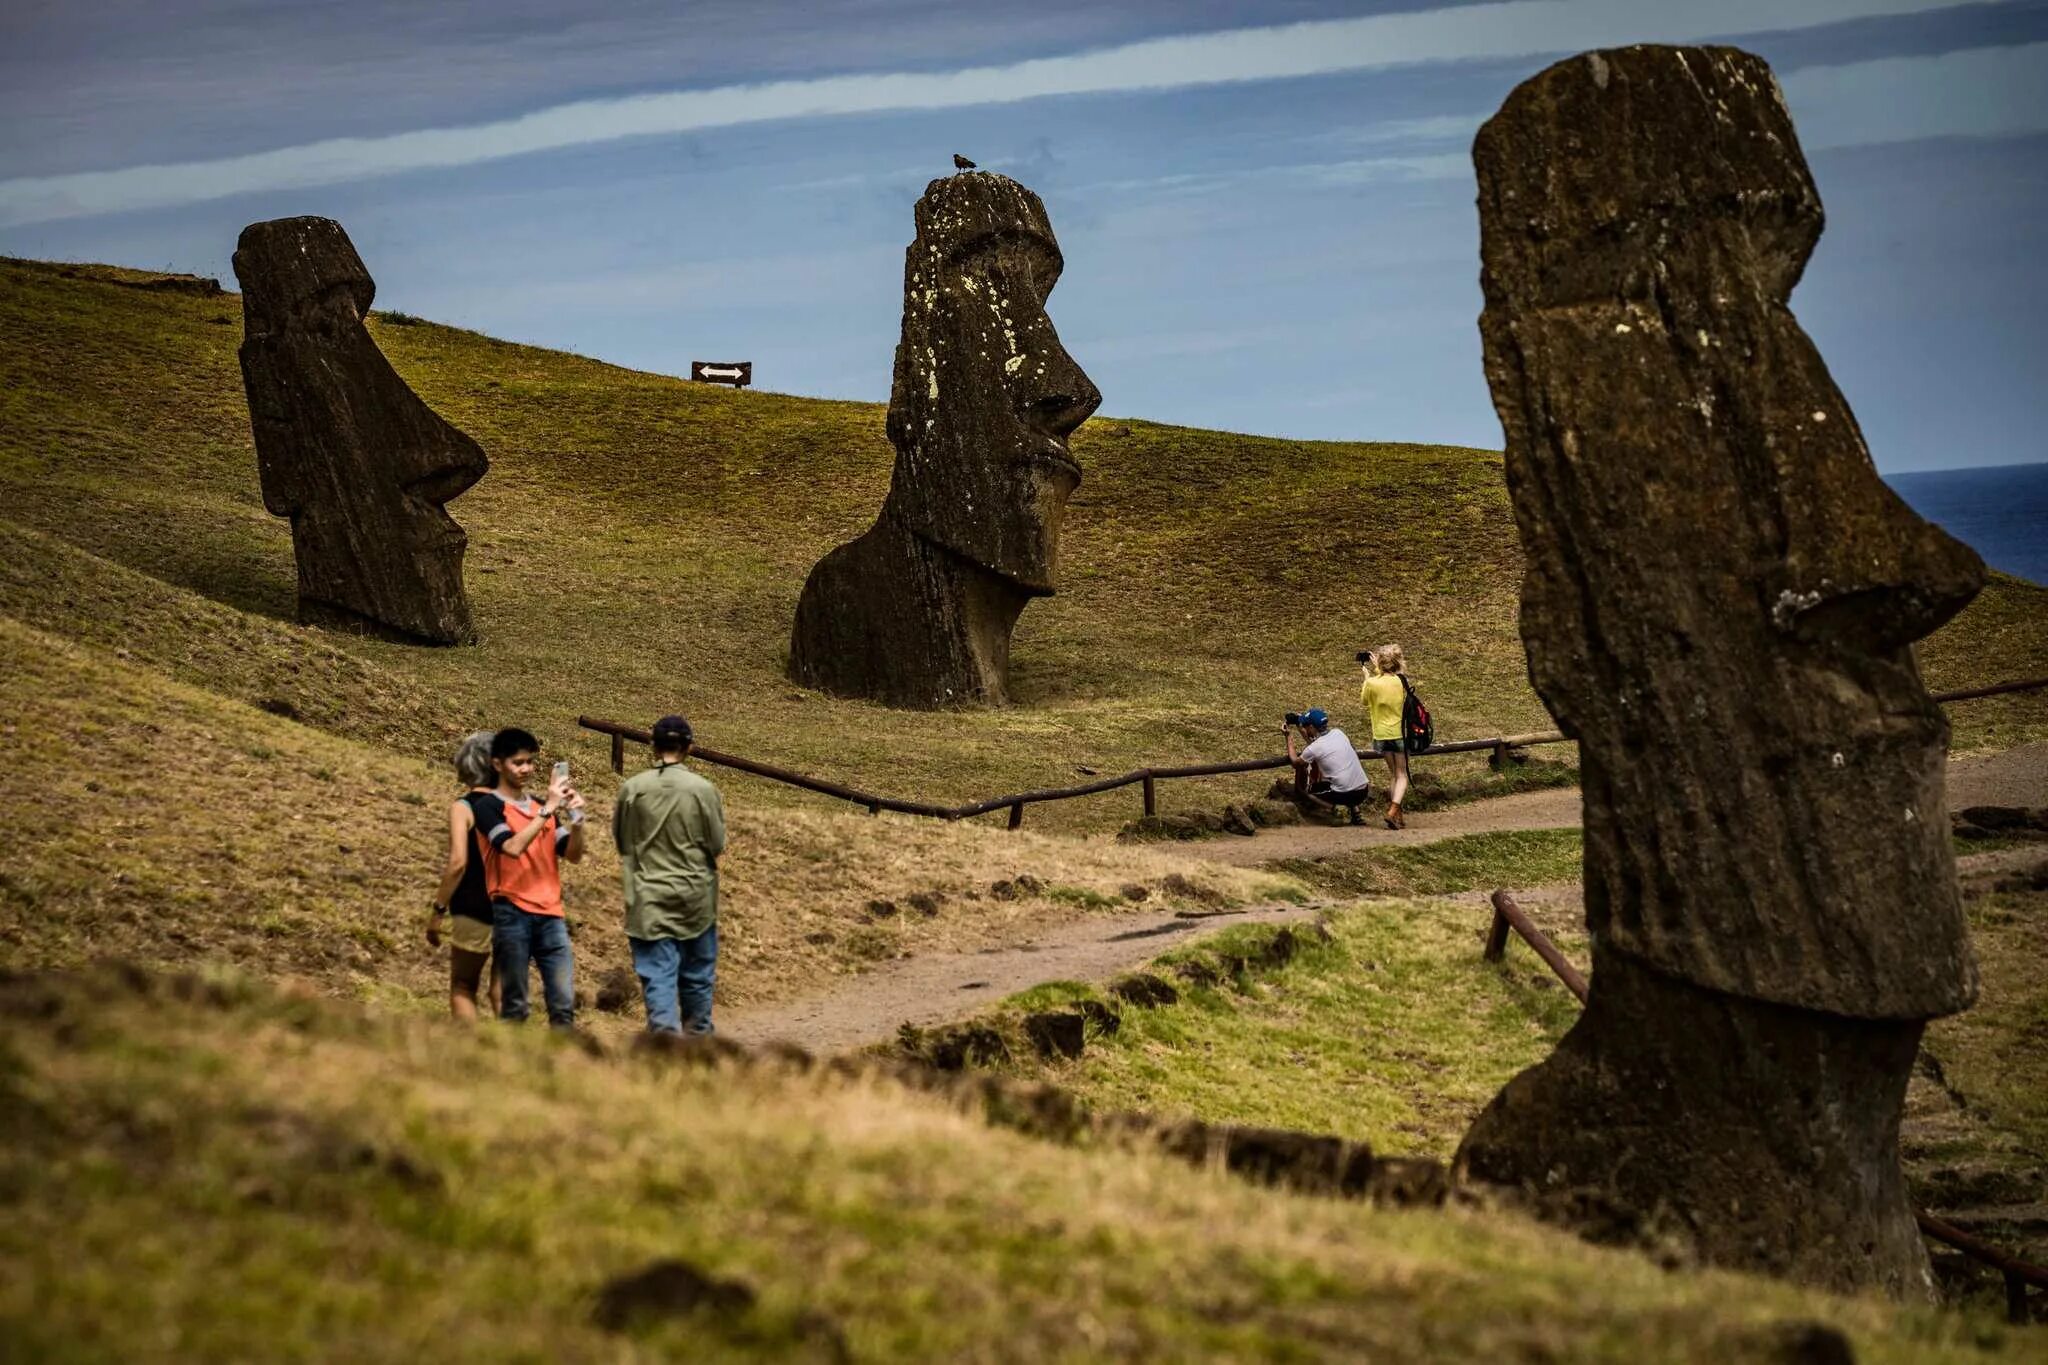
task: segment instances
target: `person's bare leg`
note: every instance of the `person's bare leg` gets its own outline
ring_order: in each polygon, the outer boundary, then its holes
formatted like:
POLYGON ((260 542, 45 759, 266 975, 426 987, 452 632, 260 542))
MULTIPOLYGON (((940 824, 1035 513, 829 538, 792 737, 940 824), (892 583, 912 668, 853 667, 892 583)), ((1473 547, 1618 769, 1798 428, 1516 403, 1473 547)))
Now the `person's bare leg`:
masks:
POLYGON ((479 1016, 477 995, 480 978, 488 967, 488 956, 469 953, 459 948, 451 949, 450 990, 450 1012, 455 1021, 474 1022, 479 1016))
POLYGON ((1391 801, 1399 807, 1404 801, 1409 782, 1409 761, 1406 753, 1398 753, 1390 756, 1390 764, 1393 775, 1391 790, 1391 801))

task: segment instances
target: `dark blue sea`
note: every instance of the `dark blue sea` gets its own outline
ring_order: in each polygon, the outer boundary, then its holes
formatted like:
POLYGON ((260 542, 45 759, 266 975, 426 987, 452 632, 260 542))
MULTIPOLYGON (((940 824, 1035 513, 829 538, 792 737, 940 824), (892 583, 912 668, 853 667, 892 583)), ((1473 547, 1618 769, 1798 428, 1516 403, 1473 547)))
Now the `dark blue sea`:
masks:
POLYGON ((1892 487, 1921 514, 1976 550, 1991 567, 2042 584, 2048 584, 2048 462, 1967 469, 1905 473, 1887 477, 1892 487))

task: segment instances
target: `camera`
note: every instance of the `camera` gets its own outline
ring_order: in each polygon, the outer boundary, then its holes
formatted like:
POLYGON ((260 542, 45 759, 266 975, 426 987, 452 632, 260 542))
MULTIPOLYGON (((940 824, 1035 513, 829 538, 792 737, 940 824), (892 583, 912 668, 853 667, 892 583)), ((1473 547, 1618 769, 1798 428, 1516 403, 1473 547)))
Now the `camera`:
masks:
POLYGON ((1299 727, 1303 721, 1303 717, 1301 713, 1289 712, 1283 714, 1283 721, 1285 725, 1299 727))
POLYGON ((1369 650, 1361 650, 1356 653, 1355 657, 1356 661, 1362 664, 1370 661, 1373 657, 1373 651, 1369 650))

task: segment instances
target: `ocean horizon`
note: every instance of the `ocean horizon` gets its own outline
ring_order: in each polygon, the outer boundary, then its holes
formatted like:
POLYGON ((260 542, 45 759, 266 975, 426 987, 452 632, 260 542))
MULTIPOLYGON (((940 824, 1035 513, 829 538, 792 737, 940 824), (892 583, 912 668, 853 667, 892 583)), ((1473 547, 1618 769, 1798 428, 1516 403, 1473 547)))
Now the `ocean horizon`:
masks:
POLYGON ((2048 462, 1946 470, 1915 471, 1887 476, 1886 481, 1920 514, 1976 550, 1991 568, 2048 586, 2048 462))

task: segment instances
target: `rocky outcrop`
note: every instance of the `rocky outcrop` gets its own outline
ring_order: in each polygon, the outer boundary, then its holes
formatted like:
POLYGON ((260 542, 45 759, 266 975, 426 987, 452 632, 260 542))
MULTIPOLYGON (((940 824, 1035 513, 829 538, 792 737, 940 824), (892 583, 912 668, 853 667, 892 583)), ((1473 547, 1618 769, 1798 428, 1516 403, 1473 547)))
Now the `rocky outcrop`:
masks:
POLYGON ((799 601, 789 654, 792 679, 831 692, 917 709, 1007 700, 1010 632, 1029 599, 1055 592, 1063 508, 1081 477, 1066 440, 1100 402, 1099 392, 1061 345, 1044 307, 1064 263, 1039 197, 1004 176, 976 172, 933 181, 915 208, 917 236, 907 252, 904 311, 887 424, 896 458, 890 492, 879 519, 865 535, 831 552, 813 568, 799 601))
POLYGON ((341 226, 327 218, 301 217, 252 224, 242 232, 232 263, 243 290, 245 336, 240 351, 265 507, 292 522, 301 619, 432 644, 472 643, 476 634, 461 574, 467 538, 444 506, 484 476, 489 462, 475 442, 431 411, 392 369, 363 325, 376 287, 341 226))
POLYGON ((1526 555, 1521 624, 1532 682, 1582 756, 1586 916, 1596 946, 1589 1007, 1548 1061, 1514 1079, 1467 1134, 1457 1161, 1464 1177, 1523 1188, 1558 1210, 1576 1188, 1629 1212, 1645 1234, 1687 1240, 1703 1258, 1832 1286, 1925 1296, 1928 1266, 1899 1175, 1896 1130, 1923 1021, 1968 1006, 1977 988, 1954 876, 1943 790, 1946 722, 1921 683, 1911 645, 1962 609, 1984 581, 1979 558, 1907 508, 1876 475, 1854 418, 1787 302, 1822 229, 1822 208, 1772 73, 1760 59, 1729 48, 1638 48, 1583 54, 1521 85, 1477 137, 1486 373, 1506 435, 1507 478, 1526 555))

